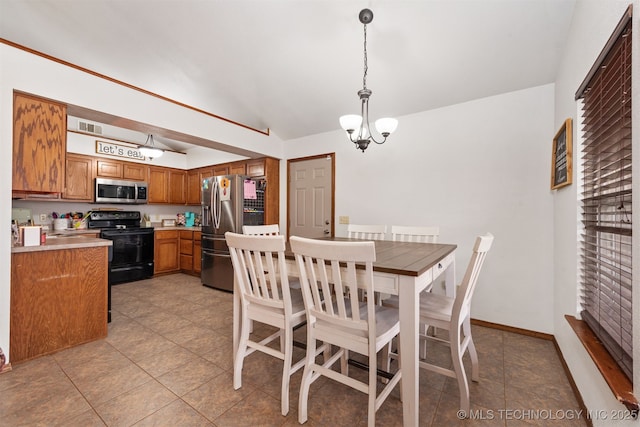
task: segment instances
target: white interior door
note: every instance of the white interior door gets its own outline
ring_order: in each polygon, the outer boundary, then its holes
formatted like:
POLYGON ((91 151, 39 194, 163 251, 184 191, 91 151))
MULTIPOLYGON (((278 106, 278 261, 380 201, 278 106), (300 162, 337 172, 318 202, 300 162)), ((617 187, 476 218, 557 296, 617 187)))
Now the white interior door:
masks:
POLYGON ((333 180, 334 154, 330 154, 319 157, 289 160, 288 166, 288 216, 289 220, 288 227, 289 236, 295 235, 305 237, 314 238, 334 235, 333 216, 334 211, 333 202, 333 180))

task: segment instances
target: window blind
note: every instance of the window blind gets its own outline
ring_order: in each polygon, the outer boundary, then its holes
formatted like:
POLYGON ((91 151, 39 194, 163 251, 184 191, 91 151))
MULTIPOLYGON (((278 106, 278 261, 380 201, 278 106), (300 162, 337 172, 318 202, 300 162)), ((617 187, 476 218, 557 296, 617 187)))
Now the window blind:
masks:
POLYGON ((583 298, 581 316, 598 337, 631 381, 633 377, 632 306, 632 216, 631 71, 631 10, 629 9, 576 95, 576 99, 582 99, 582 128, 584 137, 581 161, 583 175, 581 199, 582 204, 583 242, 581 252, 581 284, 583 298))

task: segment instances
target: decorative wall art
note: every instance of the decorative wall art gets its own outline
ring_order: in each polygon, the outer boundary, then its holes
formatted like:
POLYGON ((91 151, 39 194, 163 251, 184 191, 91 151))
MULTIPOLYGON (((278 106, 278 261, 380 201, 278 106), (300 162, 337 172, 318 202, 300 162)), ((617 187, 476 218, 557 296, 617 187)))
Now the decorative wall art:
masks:
POLYGON ((554 190, 572 184, 572 118, 567 118, 553 139, 551 174, 551 189, 554 190))

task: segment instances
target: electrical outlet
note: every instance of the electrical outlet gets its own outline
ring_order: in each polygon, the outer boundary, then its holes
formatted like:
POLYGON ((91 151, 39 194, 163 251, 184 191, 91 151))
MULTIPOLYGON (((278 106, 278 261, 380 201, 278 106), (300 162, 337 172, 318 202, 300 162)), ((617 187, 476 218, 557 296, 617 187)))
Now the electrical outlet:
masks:
POLYGON ((349 216, 339 216, 339 224, 349 224, 349 216))
POLYGON ((39 218, 41 223, 43 223, 47 221, 47 214, 40 214, 39 218))

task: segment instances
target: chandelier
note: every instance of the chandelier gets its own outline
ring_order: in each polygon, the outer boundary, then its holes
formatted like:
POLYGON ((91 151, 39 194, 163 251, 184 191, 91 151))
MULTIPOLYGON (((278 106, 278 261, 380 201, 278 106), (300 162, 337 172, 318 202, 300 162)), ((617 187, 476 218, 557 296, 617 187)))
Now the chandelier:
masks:
POLYGON ((396 130, 398 123, 397 119, 389 118, 384 118, 378 119, 375 123, 376 131, 384 138, 380 141, 375 139, 370 129, 368 109, 369 98, 373 92, 366 87, 366 81, 368 69, 367 58, 367 24, 373 20, 373 12, 369 9, 363 9, 359 14, 359 19, 364 27, 364 63, 363 88, 357 93, 361 102, 361 115, 354 114, 341 116, 339 120, 341 127, 348 133, 350 141, 355 144, 356 148, 364 152, 372 140, 377 144, 383 144, 386 140, 388 136, 396 130))
POLYGON ((154 144, 153 135, 149 134, 146 141, 144 145, 139 146, 138 148, 141 154, 151 159, 163 156, 163 150, 156 148, 154 144))

